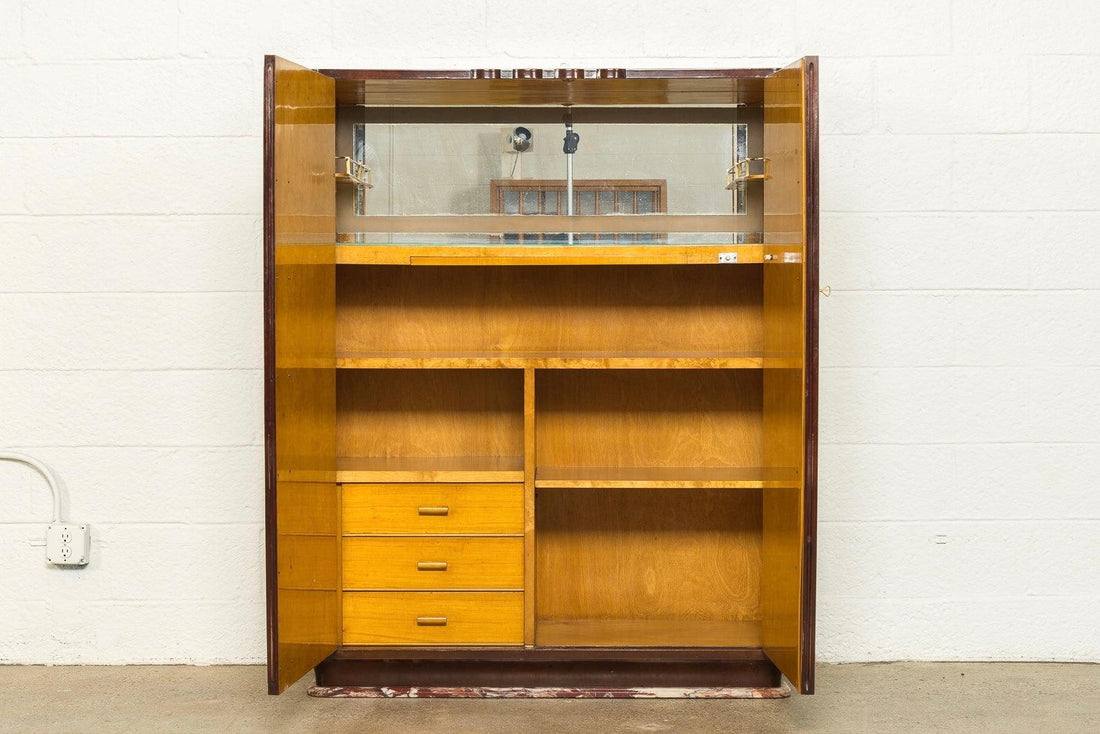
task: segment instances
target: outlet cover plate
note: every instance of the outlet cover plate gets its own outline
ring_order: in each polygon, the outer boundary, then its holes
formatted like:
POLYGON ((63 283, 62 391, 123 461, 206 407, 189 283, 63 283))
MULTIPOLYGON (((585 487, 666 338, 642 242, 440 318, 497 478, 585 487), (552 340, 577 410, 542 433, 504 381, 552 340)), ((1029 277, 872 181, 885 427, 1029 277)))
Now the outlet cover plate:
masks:
POLYGON ((86 524, 62 523, 49 524, 47 530, 46 543, 47 559, 49 563, 59 566, 86 566, 90 559, 90 527, 86 524))

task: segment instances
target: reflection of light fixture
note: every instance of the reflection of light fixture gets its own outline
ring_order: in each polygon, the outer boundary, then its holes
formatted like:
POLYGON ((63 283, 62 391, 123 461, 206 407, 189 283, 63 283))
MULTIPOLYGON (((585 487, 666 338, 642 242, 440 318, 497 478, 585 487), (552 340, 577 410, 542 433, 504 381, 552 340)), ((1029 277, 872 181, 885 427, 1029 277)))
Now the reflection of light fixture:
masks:
POLYGON ((528 151, 532 147, 533 136, 532 132, 528 129, 524 127, 516 127, 508 136, 507 141, 515 152, 519 153, 528 151))

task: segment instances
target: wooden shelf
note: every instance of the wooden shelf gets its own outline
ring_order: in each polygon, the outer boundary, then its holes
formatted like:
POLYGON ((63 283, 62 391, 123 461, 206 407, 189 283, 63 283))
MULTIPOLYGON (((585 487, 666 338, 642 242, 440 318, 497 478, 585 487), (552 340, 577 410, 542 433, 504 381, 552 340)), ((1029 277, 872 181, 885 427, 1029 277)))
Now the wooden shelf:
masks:
POLYGON ((556 352, 552 351, 466 352, 433 352, 427 351, 405 352, 376 351, 336 354, 336 367, 348 369, 400 368, 405 369, 444 369, 465 368, 474 369, 499 368, 590 369, 754 369, 775 365, 780 358, 788 362, 792 358, 764 357, 760 352, 670 352, 666 351, 640 352, 556 352))
POLYGON ((535 488, 576 489, 619 488, 624 489, 749 489, 798 487, 798 476, 794 469, 767 469, 758 467, 740 468, 708 467, 541 467, 536 470, 535 488))
POLYGON ((342 457, 337 459, 336 481, 343 483, 428 482, 523 482, 523 456, 501 456, 478 457, 464 456, 460 457, 398 457, 394 458, 342 457))
POLYGON ((336 264, 384 264, 482 266, 505 265, 582 265, 717 264, 719 253, 737 253, 737 264, 763 263, 764 246, 760 244, 703 244, 681 245, 658 244, 588 245, 541 245, 351 244, 337 243, 335 247, 336 264))
POLYGON ((542 646, 615 647, 757 647, 761 645, 761 626, 759 621, 628 619, 538 619, 536 625, 536 644, 542 646))

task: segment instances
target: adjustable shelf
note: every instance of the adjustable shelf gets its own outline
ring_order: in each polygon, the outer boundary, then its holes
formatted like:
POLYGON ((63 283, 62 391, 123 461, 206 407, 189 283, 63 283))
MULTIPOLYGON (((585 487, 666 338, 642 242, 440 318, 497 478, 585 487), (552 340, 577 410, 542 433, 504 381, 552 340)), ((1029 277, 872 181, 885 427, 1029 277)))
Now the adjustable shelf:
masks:
POLYGON ((759 647, 761 640, 761 623, 754 620, 641 619, 539 619, 537 643, 544 646, 625 647, 748 647, 759 647))
POLYGON ((556 489, 588 489, 611 488, 649 489, 758 489, 797 486, 799 473, 794 469, 781 469, 718 467, 539 467, 536 471, 535 488, 556 489))
POLYGON ((764 262, 764 246, 760 244, 622 245, 525 245, 453 244, 352 244, 338 243, 335 247, 335 263, 343 265, 374 265, 387 264, 455 266, 592 265, 649 265, 728 264, 753 264, 764 262))
POLYGON ((455 456, 451 457, 399 457, 393 458, 349 457, 337 458, 336 481, 343 483, 434 482, 472 483, 477 482, 523 482, 523 456, 455 456))
POLYGON ((525 368, 548 369, 758 369, 765 365, 764 354, 749 352, 612 352, 561 352, 539 351, 477 352, 378 352, 339 353, 336 357, 336 368, 341 369, 394 368, 413 369, 521 369, 525 368))

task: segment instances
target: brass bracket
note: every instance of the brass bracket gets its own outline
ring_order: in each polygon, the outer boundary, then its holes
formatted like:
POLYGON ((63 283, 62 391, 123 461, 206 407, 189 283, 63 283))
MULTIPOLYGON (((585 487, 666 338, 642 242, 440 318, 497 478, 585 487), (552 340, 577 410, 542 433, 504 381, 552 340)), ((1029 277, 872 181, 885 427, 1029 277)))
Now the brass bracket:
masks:
POLYGON ((771 160, 766 157, 739 158, 727 171, 726 189, 733 189, 737 183, 746 181, 767 180, 771 178, 771 160))
POLYGON ((335 156, 336 161, 343 161, 344 172, 337 171, 336 176, 339 181, 346 181, 365 188, 374 188, 372 170, 364 163, 353 159, 347 156, 335 156))

